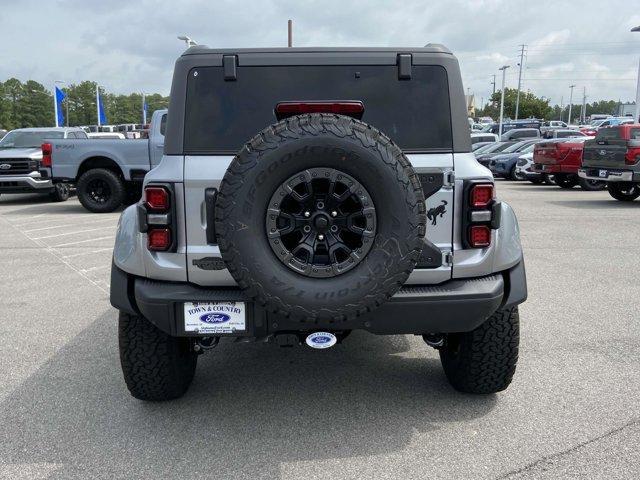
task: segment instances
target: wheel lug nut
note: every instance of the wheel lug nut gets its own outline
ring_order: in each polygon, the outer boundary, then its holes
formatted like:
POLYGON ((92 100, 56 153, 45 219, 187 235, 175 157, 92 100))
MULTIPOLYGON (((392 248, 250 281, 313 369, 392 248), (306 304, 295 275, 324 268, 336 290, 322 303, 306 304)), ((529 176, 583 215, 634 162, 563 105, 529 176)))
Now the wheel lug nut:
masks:
POLYGON ((303 217, 308 217, 306 218, 310 217, 310 213, 309 211, 305 211, 303 215, 305 216, 303 217))
POLYGON ((336 217, 337 215, 337 211, 332 211, 331 214, 332 217, 336 217))
POLYGON ((303 230, 305 233, 309 233, 311 231, 311 227, 307 225, 306 224, 303 228, 303 230))
POLYGON ((336 232, 338 231, 338 227, 336 225, 332 225, 330 230, 335 233, 336 232))
POLYGON ((316 206, 317 206, 317 210, 318 208, 319 210, 324 209, 325 206, 323 202, 318 202, 316 206))
POLYGON ((323 241, 324 240, 324 236, 323 234, 319 234, 317 238, 318 238, 319 241, 323 241))

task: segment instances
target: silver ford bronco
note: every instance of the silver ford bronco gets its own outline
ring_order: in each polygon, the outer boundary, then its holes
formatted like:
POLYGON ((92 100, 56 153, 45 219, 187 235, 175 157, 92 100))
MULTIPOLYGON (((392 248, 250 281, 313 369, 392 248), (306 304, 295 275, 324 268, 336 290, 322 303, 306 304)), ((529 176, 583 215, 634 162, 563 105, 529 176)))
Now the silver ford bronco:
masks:
POLYGON ((193 379, 198 355, 216 346, 220 340, 264 340, 283 346, 303 344, 320 349, 332 348, 356 328, 382 335, 414 334, 439 351, 445 374, 455 389, 472 393, 493 393, 507 388, 515 371, 519 339, 518 306, 528 295, 517 220, 510 206, 496 199, 492 174, 477 162, 472 152, 459 62, 444 46, 431 44, 423 48, 346 48, 212 49, 201 46, 191 47, 176 61, 162 161, 145 176, 142 201, 122 212, 116 239, 111 280, 111 304, 119 310, 119 346, 125 382, 134 397, 145 400, 165 400, 183 396, 193 379))

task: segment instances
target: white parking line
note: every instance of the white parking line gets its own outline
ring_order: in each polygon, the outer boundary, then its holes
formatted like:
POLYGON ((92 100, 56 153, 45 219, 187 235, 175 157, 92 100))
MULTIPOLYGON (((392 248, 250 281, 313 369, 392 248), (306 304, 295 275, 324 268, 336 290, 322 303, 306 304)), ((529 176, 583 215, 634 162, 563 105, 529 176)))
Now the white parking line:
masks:
MULTIPOLYGON (((69 246, 78 244, 107 239, 112 239, 114 238, 111 234, 110 236, 106 236, 102 237, 89 239, 75 242, 71 242, 57 245, 50 246, 55 249, 61 247, 69 246)), ((37 239, 33 239, 31 240, 35 240, 37 239)))
POLYGON ((103 248, 95 250, 91 250, 83 252, 63 256, 62 258, 66 259, 70 258, 84 255, 93 254, 105 251, 110 251, 114 249, 111 247, 106 247, 108 248, 103 248))
POLYGON ((89 229, 85 230, 70 232, 61 233, 57 234, 44 236, 40 237, 32 237, 32 239, 36 240, 40 240, 45 239, 78 234, 102 230, 107 230, 108 227, 99 227, 97 228, 89 229))
MULTIPOLYGON (((74 226, 69 224, 64 224, 62 225, 57 225, 45 227, 34 229, 28 230, 24 230, 25 233, 28 233, 40 231, 53 229, 69 227, 70 228, 74 226)), ((83 225, 100 223, 103 222, 108 221, 112 221, 115 219, 109 218, 105 218, 101 219, 92 221, 82 222, 83 225)))
POLYGON ((83 273, 86 273, 110 267, 112 265, 108 264, 104 264, 106 265, 97 266, 85 269, 84 269, 79 270, 83 273))

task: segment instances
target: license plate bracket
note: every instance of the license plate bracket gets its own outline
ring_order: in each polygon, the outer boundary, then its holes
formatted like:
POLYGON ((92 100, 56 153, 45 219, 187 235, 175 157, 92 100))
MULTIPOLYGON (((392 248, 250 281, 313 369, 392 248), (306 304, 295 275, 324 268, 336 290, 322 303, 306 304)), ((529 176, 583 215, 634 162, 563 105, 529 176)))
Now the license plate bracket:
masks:
POLYGON ((186 302, 183 304, 184 322, 184 329, 186 333, 205 335, 241 334, 247 332, 246 307, 245 302, 225 301, 218 301, 214 302, 186 302))

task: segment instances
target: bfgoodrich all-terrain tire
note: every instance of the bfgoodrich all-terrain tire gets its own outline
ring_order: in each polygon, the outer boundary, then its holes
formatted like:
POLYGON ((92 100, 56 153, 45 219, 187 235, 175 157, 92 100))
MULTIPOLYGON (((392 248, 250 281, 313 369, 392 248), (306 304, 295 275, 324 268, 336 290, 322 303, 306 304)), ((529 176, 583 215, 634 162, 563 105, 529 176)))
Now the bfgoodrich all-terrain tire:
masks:
POLYGON ((446 375, 453 388, 466 393, 485 394, 493 393, 506 389, 510 383, 514 374, 518 357, 519 337, 519 319, 517 306, 511 308, 497 311, 481 325, 471 332, 451 334, 447 336, 445 344, 440 350, 440 357, 446 375))
POLYGON ((111 212, 120 207, 125 199, 125 187, 121 178, 113 171, 101 168, 97 168, 89 170, 80 176, 76 186, 77 194, 80 203, 88 210, 95 213, 106 213, 111 212))
POLYGON ((608 182, 607 187, 609 194, 615 199, 621 201, 632 201, 640 196, 640 184, 635 184, 628 182, 608 182))
POLYGON ((337 323, 369 312, 390 298, 403 284, 415 266, 421 252, 426 222, 424 198, 418 177, 399 147, 374 127, 349 117, 327 114, 309 114, 289 118, 267 128, 251 139, 232 161, 221 184, 216 207, 216 230, 222 257, 233 277, 246 294, 270 311, 310 324, 323 320, 337 323))
POLYGON ((186 392, 192 381, 197 363, 197 354, 192 350, 189 339, 169 336, 157 328, 145 318, 120 312, 119 319, 119 345, 121 365, 127 387, 134 397, 141 400, 154 401, 160 401, 174 399, 180 397, 186 392))

